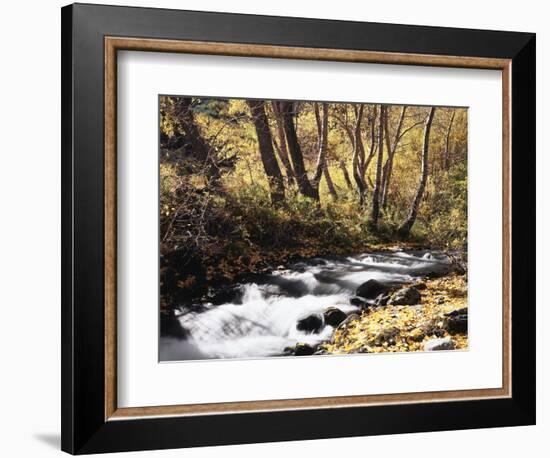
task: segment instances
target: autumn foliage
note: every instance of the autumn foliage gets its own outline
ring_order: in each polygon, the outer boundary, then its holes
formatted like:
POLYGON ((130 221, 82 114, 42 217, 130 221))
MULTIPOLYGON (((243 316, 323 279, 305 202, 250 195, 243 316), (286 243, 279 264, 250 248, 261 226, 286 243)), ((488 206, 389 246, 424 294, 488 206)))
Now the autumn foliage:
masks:
POLYGON ((229 281, 246 272, 262 271, 291 259, 331 253, 351 253, 392 242, 448 249, 465 249, 467 242, 467 109, 457 108, 340 103, 274 101, 164 96, 159 98, 160 110, 160 229, 162 282, 165 289, 191 292, 206 280, 229 281))

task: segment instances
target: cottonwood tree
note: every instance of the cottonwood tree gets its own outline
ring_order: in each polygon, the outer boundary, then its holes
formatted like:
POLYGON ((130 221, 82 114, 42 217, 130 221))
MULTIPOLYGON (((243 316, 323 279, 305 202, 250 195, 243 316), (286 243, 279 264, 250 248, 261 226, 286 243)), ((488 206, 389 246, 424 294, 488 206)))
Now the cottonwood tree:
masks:
POLYGON ((318 190, 314 188, 309 180, 304 162, 303 156, 297 136, 294 121, 294 102, 283 101, 285 102, 278 102, 278 109, 282 116, 283 120, 283 127, 290 156, 298 188, 301 194, 312 199, 319 201, 319 195, 318 190))
POLYGON ((364 159, 364 148, 361 136, 361 125, 364 109, 363 103, 355 107, 355 117, 356 115, 353 140, 354 148, 352 162, 352 166, 353 176, 358 190, 360 207, 364 204, 364 197, 366 186, 364 179, 363 167, 364 159))
POLYGON ((429 144, 431 127, 436 109, 435 107, 431 107, 425 122, 422 155, 422 168, 421 175, 418 187, 414 197, 407 217, 399 227, 398 232, 401 236, 406 237, 408 236, 416 220, 419 208, 425 189, 429 171, 429 144))
POLYGON ((353 185, 350 178, 347 166, 344 160, 340 160, 338 164, 342 172, 344 179, 345 182, 348 189, 351 190, 353 189, 353 185))
POLYGON ((283 201, 285 196, 285 191, 283 177, 276 158, 273 146, 273 141, 263 101, 255 100, 247 100, 247 104, 250 109, 254 126, 258 140, 258 146, 263 167, 269 183, 270 194, 272 203, 277 203, 283 201))
POLYGON ((425 117, 419 121, 415 121, 416 116, 413 113, 412 118, 413 122, 406 127, 405 126, 407 106, 403 106, 401 110, 397 127, 392 141, 390 141, 391 135, 391 130, 387 120, 390 118, 390 108, 387 109, 385 127, 385 133, 386 147, 388 152, 388 156, 383 168, 381 205, 384 210, 387 208, 388 198, 396 152, 401 141, 407 133, 419 126, 425 124, 425 117))
POLYGON ((335 188, 327 166, 328 144, 328 132, 329 126, 328 122, 329 114, 329 103, 322 103, 322 116, 321 116, 318 102, 314 104, 314 110, 317 127, 318 137, 318 142, 317 146, 318 150, 318 155, 315 173, 312 180, 312 186, 317 189, 318 194, 322 174, 324 176, 330 193, 333 199, 337 199, 337 193, 335 188))
POLYGON ((279 102, 273 101, 271 104, 271 108, 275 119, 278 142, 274 141, 279 157, 285 169, 287 181, 290 184, 296 184, 295 174, 290 161, 284 130, 283 118, 279 108, 279 102))
POLYGON ((380 194, 381 182, 384 141, 384 127, 386 122, 387 108, 385 105, 381 105, 380 108, 379 124, 378 139, 378 149, 376 165, 376 171, 374 187, 372 197, 371 220, 371 225, 375 230, 378 226, 378 224, 380 209, 380 194))
MULTIPOLYGON (((362 136, 363 134, 363 123, 365 116, 365 105, 352 105, 351 111, 349 104, 340 104, 335 106, 333 116, 348 138, 352 148, 352 174, 357 187, 360 206, 364 206, 365 196, 368 186, 367 182, 368 178, 366 175, 371 161, 374 156, 377 147, 375 139, 376 134, 375 129, 377 110, 376 106, 371 107, 367 106, 368 120, 367 124, 370 137, 370 145, 368 155, 366 153, 362 136), (350 111, 354 114, 354 118, 353 123, 348 117, 350 111)), ((339 166, 342 171, 348 189, 353 190, 353 185, 345 161, 339 160, 339 166)))
POLYGON ((359 198, 359 203, 361 207, 364 205, 366 191, 368 187, 367 180, 368 179, 367 172, 370 164, 375 154, 377 146, 376 143, 376 128, 377 108, 375 105, 368 113, 368 123, 370 135, 370 145, 368 155, 366 153, 362 135, 363 135, 363 121, 365 110, 364 104, 354 106, 355 122, 353 130, 345 128, 353 148, 352 168, 354 179, 357 186, 359 198))
POLYGON ((451 133, 455 117, 456 111, 454 108, 451 113, 451 115, 448 126, 447 127, 445 138, 444 161, 444 169, 447 171, 449 168, 449 161, 450 143, 451 133))
POLYGON ((196 122, 192 104, 192 98, 188 97, 174 98, 174 115, 178 120, 186 135, 186 140, 190 143, 191 151, 190 153, 193 159, 203 165, 205 174, 208 177, 211 184, 216 184, 220 178, 220 169, 216 163, 215 150, 210 144, 202 135, 196 122))
POLYGON ((375 155, 377 151, 378 145, 376 139, 376 131, 377 111, 377 107, 378 106, 374 105, 368 117, 368 123, 370 135, 370 143, 369 152, 367 157, 362 167, 362 178, 365 183, 365 176, 367 172, 371 162, 375 155))
MULTIPOLYGON (((354 149, 354 136, 353 131, 349 124, 348 117, 348 104, 335 104, 333 110, 332 115, 336 120, 339 126, 344 132, 347 136, 353 149, 354 149)), ((338 162, 338 165, 341 170, 345 183, 349 191, 353 190, 353 185, 351 180, 346 162, 344 159, 340 158, 338 162)))
POLYGON ((403 106, 400 112, 399 119, 393 140, 390 140, 390 130, 388 125, 389 111, 389 107, 385 117, 384 127, 385 133, 386 147, 388 156, 383 168, 381 204, 383 209, 385 210, 387 205, 387 200, 393 167, 394 156, 400 139, 401 139, 401 133, 407 107, 403 106))

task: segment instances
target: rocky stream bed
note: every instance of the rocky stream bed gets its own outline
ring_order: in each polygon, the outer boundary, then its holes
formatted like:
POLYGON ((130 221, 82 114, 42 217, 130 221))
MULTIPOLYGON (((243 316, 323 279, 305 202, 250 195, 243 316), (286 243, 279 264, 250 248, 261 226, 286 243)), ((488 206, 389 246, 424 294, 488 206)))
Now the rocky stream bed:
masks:
POLYGON ((386 251, 347 256, 320 257, 275 268, 272 272, 256 276, 249 281, 214 289, 206 300, 183 304, 161 319, 160 357, 162 361, 169 361, 226 358, 258 358, 276 356, 451 350, 465 349, 468 345, 467 332, 468 317, 467 298, 467 279, 464 271, 453 262, 453 257, 440 251, 394 249, 386 251))

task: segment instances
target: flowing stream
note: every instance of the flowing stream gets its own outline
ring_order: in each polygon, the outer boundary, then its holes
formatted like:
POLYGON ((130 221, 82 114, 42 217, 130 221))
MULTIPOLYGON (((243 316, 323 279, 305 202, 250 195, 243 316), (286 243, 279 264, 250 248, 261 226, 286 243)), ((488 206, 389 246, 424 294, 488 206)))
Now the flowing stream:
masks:
POLYGON ((432 274, 445 275, 450 271, 450 264, 445 254, 437 251, 397 251, 354 255, 356 256, 315 258, 308 261, 300 262, 261 277, 258 281, 237 285, 238 294, 229 302, 220 305, 202 304, 183 308, 177 319, 187 334, 186 338, 160 336, 160 361, 175 361, 220 358, 254 358, 283 355, 285 348, 300 342, 315 345, 330 338, 334 329, 327 324, 316 334, 296 329, 298 321, 313 314, 322 314, 329 307, 334 306, 349 314, 359 309, 348 301, 353 297, 358 286, 371 279, 394 286, 432 274))

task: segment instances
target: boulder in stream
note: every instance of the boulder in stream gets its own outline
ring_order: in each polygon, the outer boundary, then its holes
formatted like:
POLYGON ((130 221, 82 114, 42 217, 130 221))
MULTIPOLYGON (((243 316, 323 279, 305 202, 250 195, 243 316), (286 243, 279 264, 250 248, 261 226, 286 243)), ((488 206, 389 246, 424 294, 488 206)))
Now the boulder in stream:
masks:
POLYGON ((220 305, 228 303, 234 303, 238 304, 241 303, 243 295, 243 290, 241 285, 224 285, 216 289, 212 288, 208 290, 207 297, 208 301, 215 305, 220 305))
POLYGON ((385 294, 389 291, 389 287, 385 285, 377 280, 373 279, 369 279, 358 287, 356 291, 356 295, 368 299, 374 299, 381 294, 385 294))
POLYGON ((399 290, 392 295, 388 303, 391 305, 414 305, 420 303, 421 298, 421 294, 416 288, 412 287, 406 287, 399 290))
POLYGON ((389 300, 391 296, 387 294, 380 294, 376 299, 374 303, 374 305, 378 307, 387 305, 389 300))
POLYGON ((349 303, 354 306, 358 307, 365 308, 369 307, 371 305, 365 298, 357 296, 353 296, 349 299, 349 303))
POLYGON ((308 344, 304 343, 297 343, 295 347, 294 348, 294 355, 297 356, 306 356, 313 355, 315 352, 315 348, 312 346, 308 344))
POLYGON ((319 314, 313 314, 301 319, 297 323, 296 328, 301 331, 312 333, 318 333, 322 328, 324 324, 323 320, 323 316, 319 314))
POLYGON ((330 307, 325 310, 323 315, 325 324, 329 325, 335 328, 339 325, 346 319, 347 315, 343 311, 336 307, 330 307))

